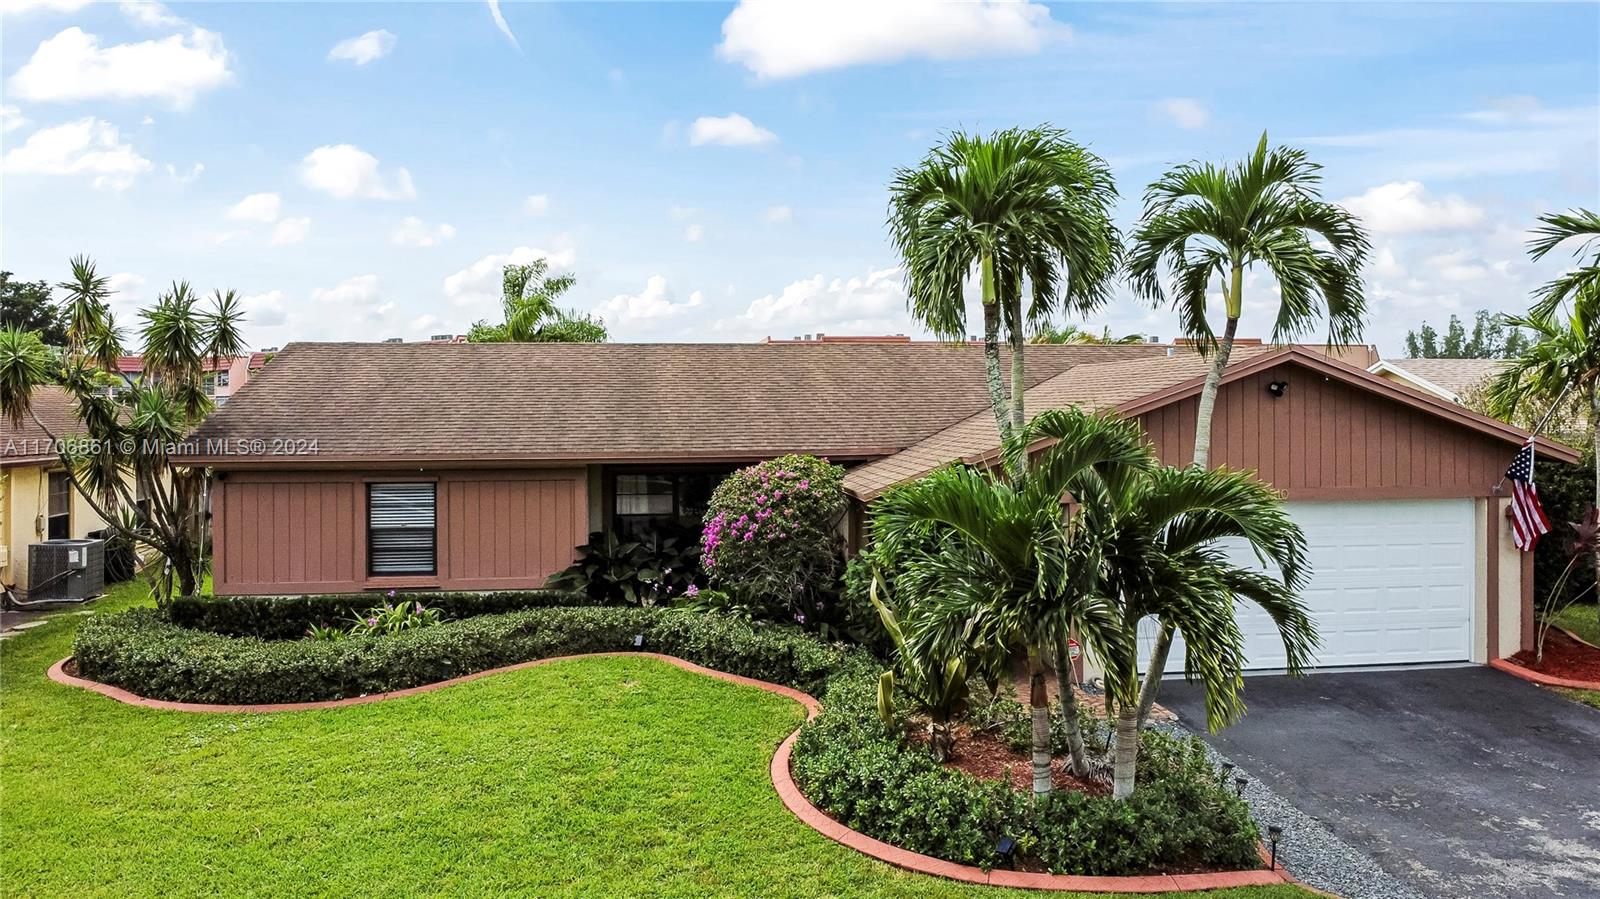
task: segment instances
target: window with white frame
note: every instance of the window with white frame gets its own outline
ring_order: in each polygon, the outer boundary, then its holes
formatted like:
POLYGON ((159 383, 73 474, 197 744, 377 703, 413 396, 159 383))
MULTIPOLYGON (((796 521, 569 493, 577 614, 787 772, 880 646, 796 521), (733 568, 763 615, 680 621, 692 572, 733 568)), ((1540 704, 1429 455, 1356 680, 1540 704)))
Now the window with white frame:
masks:
POLYGON ((429 482, 373 483, 368 485, 368 571, 370 576, 385 577, 435 574, 437 570, 436 545, 436 484, 429 482))

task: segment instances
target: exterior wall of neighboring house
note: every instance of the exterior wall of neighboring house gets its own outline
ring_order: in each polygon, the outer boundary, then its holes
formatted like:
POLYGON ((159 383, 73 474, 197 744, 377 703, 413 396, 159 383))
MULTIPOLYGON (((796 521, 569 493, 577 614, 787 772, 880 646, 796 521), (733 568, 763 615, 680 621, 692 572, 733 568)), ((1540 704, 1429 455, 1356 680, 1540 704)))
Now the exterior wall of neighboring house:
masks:
POLYGON ((484 590, 534 587, 572 562, 574 548, 586 540, 590 516, 589 478, 584 468, 528 468, 511 470, 459 470, 236 471, 223 474, 213 485, 214 586, 218 594, 279 594, 406 589, 484 590), (406 574, 373 573, 370 555, 374 541, 368 505, 375 485, 410 484, 433 485, 433 570, 406 574))
POLYGON ((226 403, 229 397, 244 386, 252 373, 249 364, 252 357, 242 355, 226 361, 224 365, 208 376, 207 385, 216 404, 220 406, 226 403))
MULTIPOLYGON (((24 594, 28 588, 28 546, 46 540, 48 511, 48 470, 60 467, 44 464, 22 464, 0 467, 0 583, 11 585, 24 594)), ((83 538, 106 527, 106 523, 76 490, 69 493, 68 537, 83 538)))

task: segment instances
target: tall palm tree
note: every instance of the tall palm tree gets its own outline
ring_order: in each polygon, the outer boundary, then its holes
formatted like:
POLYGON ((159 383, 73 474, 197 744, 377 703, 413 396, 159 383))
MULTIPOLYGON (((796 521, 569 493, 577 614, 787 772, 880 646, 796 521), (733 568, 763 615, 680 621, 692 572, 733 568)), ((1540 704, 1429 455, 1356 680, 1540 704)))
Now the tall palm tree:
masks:
MULTIPOLYGON (((1122 653, 1106 658, 1108 697, 1116 703, 1113 795, 1123 799, 1134 790, 1140 726, 1137 633, 1139 622, 1150 615, 1186 640, 1188 673, 1204 685, 1209 725, 1214 730, 1234 722, 1244 711, 1240 697, 1245 643, 1236 623, 1235 602, 1257 603, 1276 622, 1285 646, 1289 673, 1300 674, 1318 643, 1315 628, 1297 595, 1307 578, 1305 537, 1284 511, 1282 497, 1247 474, 1188 466, 1154 468, 1123 482, 1120 490, 1081 494, 1082 539, 1092 542, 1101 561, 1102 593, 1120 600, 1122 639, 1107 643, 1122 653), (1242 540, 1261 559, 1273 563, 1281 573, 1279 579, 1232 561, 1218 543, 1230 539, 1242 540)), ((1145 685, 1160 673, 1148 671, 1145 685)))
MULTIPOLYGON (((1040 453, 1028 477, 1021 483, 990 471, 954 465, 891 491, 875 503, 872 524, 877 558, 890 570, 901 605, 919 605, 918 618, 942 623, 906 635, 907 651, 945 660, 960 654, 949 643, 958 642, 979 659, 1025 652, 1029 661, 1032 732, 1033 789, 1036 795, 1051 791, 1050 711, 1044 665, 1062 657, 1070 634, 1101 657, 1122 657, 1122 626, 1116 603, 1093 590, 1098 563, 1087 554, 1094 546, 1073 536, 1080 520, 1063 514, 1063 495, 1114 494, 1124 489, 1125 482, 1153 464, 1151 454, 1136 423, 1070 410, 1052 410, 1039 415, 1007 443, 1007 456, 1023 453, 1040 441, 1055 441, 1040 453)), ((1064 677, 1061 697, 1077 773, 1087 773, 1070 677, 1064 677)))
MULTIPOLYGON (((1218 389, 1233 346, 1243 308, 1244 273, 1258 264, 1277 282, 1280 298, 1272 332, 1273 340, 1288 340, 1308 330, 1319 318, 1326 317, 1329 343, 1342 344, 1359 340, 1366 308, 1359 274, 1371 246, 1366 231, 1352 214, 1320 198, 1320 168, 1299 149, 1269 146, 1265 131, 1251 156, 1229 167, 1192 161, 1168 172, 1146 189, 1144 215, 1134 234, 1127 267, 1135 291, 1157 305, 1170 303, 1178 313, 1182 330, 1213 357, 1199 398, 1193 461, 1200 468, 1208 467, 1213 415, 1218 389), (1220 338, 1212 325, 1207 292, 1214 276, 1220 280, 1224 317, 1220 338), (1170 288, 1162 287, 1163 270, 1170 270, 1170 288)), ((1141 721, 1154 701, 1171 642, 1171 630, 1164 628, 1158 636, 1142 703, 1141 721)))
MULTIPOLYGON (((1551 414, 1580 408, 1587 418, 1592 441, 1600 446, 1600 215, 1581 208, 1568 213, 1540 216, 1541 225, 1529 245, 1531 257, 1538 261, 1568 239, 1579 239, 1577 267, 1540 287, 1529 315, 1507 319, 1510 326, 1531 330, 1534 342, 1503 369, 1490 386, 1488 399, 1492 414, 1508 418, 1527 406, 1535 403, 1549 405, 1551 414)), ((1600 508, 1600 464, 1596 464, 1595 505, 1600 508)), ((1594 565, 1600 578, 1600 552, 1596 552, 1594 565)))
POLYGON ((1107 163, 1051 126, 1005 129, 985 137, 956 132, 914 167, 897 170, 890 187, 889 231, 906 269, 909 302, 913 315, 943 339, 965 339, 967 333, 965 283, 976 271, 982 300, 986 373, 991 403, 1002 439, 1021 429, 1023 423, 1024 353, 1028 324, 1048 321, 1058 311, 1088 311, 1106 301, 1119 260, 1119 238, 1109 212, 1116 193, 1107 163), (999 337, 1002 325, 1010 331, 1011 379, 1008 403, 1000 366, 999 337), (1024 292, 1033 296, 1024 318, 1024 292))

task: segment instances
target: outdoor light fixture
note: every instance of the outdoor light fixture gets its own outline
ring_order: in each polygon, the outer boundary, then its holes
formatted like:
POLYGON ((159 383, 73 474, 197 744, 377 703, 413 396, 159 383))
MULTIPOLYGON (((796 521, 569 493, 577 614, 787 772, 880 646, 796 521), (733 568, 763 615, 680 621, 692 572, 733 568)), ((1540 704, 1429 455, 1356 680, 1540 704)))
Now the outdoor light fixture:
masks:
POLYGON ((641 647, 643 643, 643 634, 637 634, 634 636, 633 645, 636 647, 641 647))
POLYGON ((1015 839, 1004 834, 999 840, 996 848, 996 852, 1008 867, 1012 865, 1017 847, 1017 843, 1015 839))
POLYGON ((1268 384, 1266 389, 1274 398, 1281 398, 1286 392, 1288 385, 1286 381, 1273 381, 1268 384))
POLYGON ((1248 779, 1242 776, 1237 776, 1234 780, 1236 788, 1236 795, 1241 798, 1248 783, 1248 779))
POLYGON ((1222 762, 1221 767, 1225 778, 1226 777, 1230 776, 1237 766, 1233 763, 1229 762, 1222 762))
POLYGON ((1267 829, 1270 850, 1269 859, 1269 870, 1275 869, 1276 853, 1279 841, 1283 834, 1283 830, 1281 826, 1275 825, 1269 825, 1267 829))

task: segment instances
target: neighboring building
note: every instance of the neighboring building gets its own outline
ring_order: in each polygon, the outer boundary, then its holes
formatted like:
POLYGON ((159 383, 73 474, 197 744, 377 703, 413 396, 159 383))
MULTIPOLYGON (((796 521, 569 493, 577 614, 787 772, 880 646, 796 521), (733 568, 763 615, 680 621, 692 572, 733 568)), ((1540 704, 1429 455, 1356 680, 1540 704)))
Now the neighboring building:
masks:
MULTIPOLYGON (((259 370, 255 357, 267 355, 262 353, 204 360, 204 385, 207 395, 212 397, 217 406, 221 406, 248 381, 252 373, 259 370)), ((142 357, 135 355, 124 355, 118 359, 118 372, 136 381, 142 378, 144 369, 142 357)))
MULTIPOLYGON (((643 520, 695 522, 711 484, 731 467, 790 452, 815 453, 847 466, 856 541, 865 504, 892 487, 947 463, 995 464, 998 440, 984 385, 981 349, 961 344, 814 344, 810 345, 290 344, 244 397, 209 418, 196 437, 269 446, 263 453, 195 455, 187 460, 216 468, 213 573, 218 593, 265 594, 392 589, 490 589, 534 586, 567 564, 589 530, 630 529, 643 520)), ((1498 481, 1526 433, 1307 348, 1240 346, 1219 394, 1211 455, 1216 464, 1252 470, 1286 494, 1290 512, 1307 530, 1315 573, 1305 596, 1324 634, 1323 665, 1485 660, 1513 654, 1531 639, 1531 557, 1511 548, 1498 481)), ((1191 457, 1197 398, 1208 360, 1158 345, 1084 346, 1028 346, 1028 412, 1071 405, 1115 411, 1141 421, 1163 461, 1185 465, 1191 457)), ((1282 666, 1269 623, 1247 612, 1241 618, 1254 668, 1282 666)), ((1543 457, 1575 462, 1571 449, 1541 440, 1543 457)))
POLYGON ((1374 361, 1367 370, 1379 376, 1432 394, 1459 404, 1474 391, 1483 387, 1507 364, 1505 360, 1487 359, 1407 358, 1374 361))
MULTIPOLYGON (((74 490, 47 434, 28 418, 19 428, 0 417, 0 581, 24 595, 28 589, 28 546, 49 539, 82 538, 107 526, 103 518, 74 490)), ((80 432, 69 395, 63 390, 51 388, 38 391, 33 398, 34 412, 57 438, 70 438, 80 432)))

